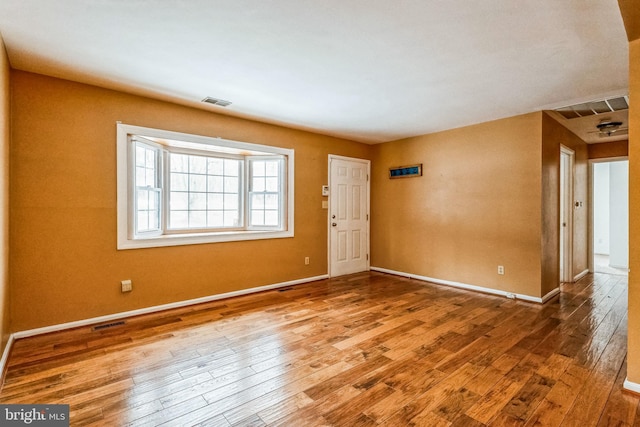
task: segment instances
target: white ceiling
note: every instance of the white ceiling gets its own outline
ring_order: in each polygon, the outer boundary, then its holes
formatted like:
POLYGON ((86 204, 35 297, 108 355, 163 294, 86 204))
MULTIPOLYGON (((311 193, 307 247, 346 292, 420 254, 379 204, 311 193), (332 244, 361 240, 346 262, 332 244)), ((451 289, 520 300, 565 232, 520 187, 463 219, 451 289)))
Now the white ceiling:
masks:
POLYGON ((617 0, 194 0, 0 0, 0 28, 12 68, 50 75, 167 100, 210 110, 372 143, 387 141, 579 102, 628 93, 628 45, 617 0), (225 108, 200 103, 206 95, 234 102, 225 108))

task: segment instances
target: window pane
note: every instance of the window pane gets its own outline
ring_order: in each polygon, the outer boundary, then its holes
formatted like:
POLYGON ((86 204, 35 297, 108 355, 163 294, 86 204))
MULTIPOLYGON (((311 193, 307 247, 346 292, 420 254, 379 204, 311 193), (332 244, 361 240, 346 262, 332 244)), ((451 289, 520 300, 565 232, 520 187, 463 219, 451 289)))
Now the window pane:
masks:
POLYGON ((207 197, 206 193, 189 193, 189 210, 207 210, 207 197))
POLYGON ((159 211, 150 211, 149 214, 149 229, 152 230, 158 230, 159 228, 159 211))
POLYGON ((156 211, 156 212, 158 216, 160 211, 159 207, 160 189, 156 189, 158 190, 150 191, 149 194, 148 205, 148 209, 151 210, 156 211))
POLYGON ((238 178, 230 177, 225 177, 224 182, 224 191, 228 193, 237 193, 238 191, 238 186, 239 182, 238 178))
POLYGON ((227 176, 238 176, 239 174, 239 161, 237 160, 229 159, 225 159, 224 162, 224 174, 227 176))
POLYGON ((224 226, 230 227, 234 227, 238 226, 238 212, 234 210, 225 210, 224 213, 224 226))
POLYGON ((188 228, 188 211, 171 211, 169 218, 170 220, 169 227, 173 229, 181 229, 188 228))
POLYGON ((155 150, 147 149, 146 150, 146 157, 145 161, 146 165, 146 168, 155 170, 156 166, 156 154, 155 150))
POLYGON ((136 186, 143 187, 147 186, 146 181, 146 169, 143 167, 136 167, 136 186))
POLYGON ((149 222, 148 220, 149 214, 147 210, 143 210, 145 211, 138 211, 137 216, 137 231, 141 232, 148 231, 149 231, 149 222))
POLYGON ((265 184, 265 178, 261 177, 255 177, 254 175, 253 180, 252 191, 257 192, 264 192, 266 187, 265 184))
POLYGON ((224 178, 221 176, 209 176, 208 179, 208 191, 211 192, 218 192, 220 193, 224 191, 224 178))
POLYGON ((273 178, 270 177, 266 178, 266 191, 269 192, 277 192, 278 190, 278 178, 273 178))
POLYGON ((205 228, 206 226, 206 211, 190 211, 189 214, 189 227, 192 228, 205 228))
POLYGON ((223 175, 224 167, 224 160, 222 159, 212 158, 208 158, 208 172, 206 172, 210 175, 223 175))
POLYGON ((145 166, 145 151, 144 147, 140 146, 141 145, 136 144, 135 151, 135 165, 138 166, 145 166))
POLYGON ((186 219, 181 216, 175 216, 176 220, 170 220, 171 228, 238 227, 240 200, 239 194, 240 186, 239 170, 241 164, 240 160, 218 158, 201 155, 175 155, 175 164, 172 168, 180 170, 171 172, 170 181, 171 193, 170 210, 186 211, 186 219), (230 211, 227 214, 221 211, 230 211), (210 211, 220 211, 216 213, 210 211))
POLYGON ((265 225, 272 226, 277 226, 279 222, 278 217, 278 211, 268 210, 265 213, 264 219, 265 225))
POLYGON ((279 161, 267 161, 265 165, 265 175, 268 176, 278 176, 279 174, 279 161))
POLYGON ((188 164, 189 166, 189 156, 180 154, 175 154, 173 152, 170 156, 170 172, 189 172, 188 164))
POLYGON ((189 191, 194 192, 207 192, 207 179, 206 175, 189 175, 189 191))
POLYGON ((260 210, 252 210, 251 213, 251 225, 257 226, 264 225, 264 211, 260 210))
POLYGON ((189 187, 188 186, 188 182, 189 175, 182 173, 171 173, 170 178, 170 191, 188 191, 189 187))
POLYGON ((149 196, 148 191, 141 190, 137 190, 137 210, 147 210, 149 205, 149 196))
POLYGON ((209 193, 207 196, 208 201, 207 202, 207 208, 210 210, 222 210, 224 207, 224 195, 222 194, 209 193))
POLYGON ((279 198, 278 194, 269 194, 265 195, 265 208, 268 209, 277 210, 279 207, 279 198))
POLYGON ((252 161, 253 169, 253 176, 256 177, 265 176, 265 162, 263 161, 254 161, 253 163, 252 161))
POLYGON ((223 211, 221 210, 211 211, 211 210, 207 212, 207 226, 210 227, 223 227, 224 225, 223 211))
POLYGON ((188 193, 184 192, 170 192, 170 210, 187 210, 189 205, 188 200, 188 193))
POLYGON ((207 174, 207 158, 200 156, 189 156, 189 172, 193 174, 207 174))
POLYGON ((265 198, 264 194, 252 194, 251 197, 251 208, 252 210, 256 210, 260 209, 260 210, 264 209, 265 198))
POLYGON ((239 199, 237 194, 224 194, 224 205, 225 209, 236 209, 236 211, 239 207, 239 199))
POLYGON ((155 178, 155 169, 146 169, 146 178, 145 182, 147 186, 156 187, 155 178))

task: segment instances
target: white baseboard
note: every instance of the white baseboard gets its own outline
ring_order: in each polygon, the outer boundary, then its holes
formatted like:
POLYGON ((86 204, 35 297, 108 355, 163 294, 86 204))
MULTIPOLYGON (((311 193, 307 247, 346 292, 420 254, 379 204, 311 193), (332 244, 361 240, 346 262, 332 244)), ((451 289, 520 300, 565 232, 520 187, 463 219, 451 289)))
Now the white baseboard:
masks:
MULTIPOLYGON (((13 339, 17 339, 79 327, 108 322, 129 317, 193 305, 238 296, 301 284, 329 278, 327 274, 318 276, 300 279, 269 285, 214 295, 155 306, 129 311, 60 324, 17 332, 11 335, 13 339)), ((8 349, 11 346, 7 345, 8 349)), ((5 350, 6 354, 9 351, 5 350)))
POLYGON ((6 369, 8 360, 15 338, 14 334, 11 334, 8 339, 1 357, 0 360, 0 387, 2 387, 4 380, 4 376, 6 369))
POLYGON ((541 298, 541 303, 545 303, 560 293, 560 288, 558 287, 549 292, 541 298))
POLYGON ((574 277, 573 281, 575 282, 579 280, 585 276, 589 273, 589 269, 586 269, 574 277))
POLYGON ((538 297, 533 297, 528 295, 520 294, 474 285, 451 281, 433 278, 402 272, 376 267, 371 267, 370 270, 410 278, 427 282, 460 288, 468 290, 502 296, 512 299, 519 299, 524 301, 540 303, 542 304, 554 296, 560 291, 557 289, 553 290, 542 298, 538 297))
POLYGON ((623 384, 623 388, 630 391, 635 393, 640 394, 640 384, 632 382, 627 379, 626 378, 623 384))

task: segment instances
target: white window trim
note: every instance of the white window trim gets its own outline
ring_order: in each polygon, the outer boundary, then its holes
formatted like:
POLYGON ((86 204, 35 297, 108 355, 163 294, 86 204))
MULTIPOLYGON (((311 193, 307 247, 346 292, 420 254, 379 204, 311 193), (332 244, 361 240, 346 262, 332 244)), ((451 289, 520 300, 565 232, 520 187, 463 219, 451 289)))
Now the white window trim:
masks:
POLYGON ((294 237, 294 150, 290 149, 203 136, 123 124, 118 121, 117 126, 117 250, 131 249, 225 242, 294 237), (258 155, 282 155, 286 157, 286 176, 284 182, 286 198, 284 229, 275 231, 250 229, 238 231, 224 231, 193 233, 176 233, 159 235, 140 238, 133 238, 130 228, 133 202, 130 187, 130 165, 129 140, 132 135, 137 135, 196 144, 200 146, 222 147, 230 152, 249 152, 258 155))

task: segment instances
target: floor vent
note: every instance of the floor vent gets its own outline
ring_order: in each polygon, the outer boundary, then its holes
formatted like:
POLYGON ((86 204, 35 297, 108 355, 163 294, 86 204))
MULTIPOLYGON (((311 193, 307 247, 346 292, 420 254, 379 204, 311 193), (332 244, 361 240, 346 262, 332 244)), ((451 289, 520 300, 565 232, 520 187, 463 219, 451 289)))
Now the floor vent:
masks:
POLYGON ((95 326, 91 329, 94 331, 97 331, 110 328, 117 326, 125 325, 127 323, 124 321, 117 321, 111 323, 103 324, 95 326))

